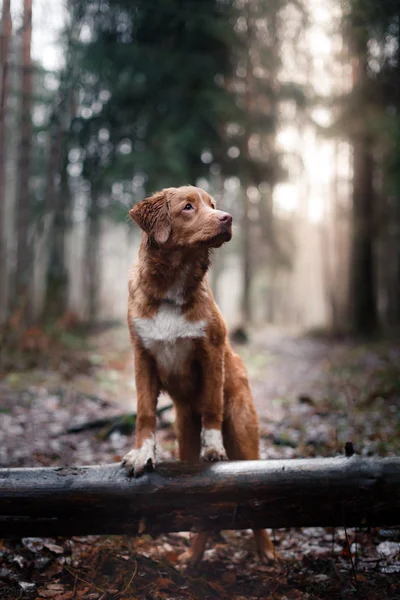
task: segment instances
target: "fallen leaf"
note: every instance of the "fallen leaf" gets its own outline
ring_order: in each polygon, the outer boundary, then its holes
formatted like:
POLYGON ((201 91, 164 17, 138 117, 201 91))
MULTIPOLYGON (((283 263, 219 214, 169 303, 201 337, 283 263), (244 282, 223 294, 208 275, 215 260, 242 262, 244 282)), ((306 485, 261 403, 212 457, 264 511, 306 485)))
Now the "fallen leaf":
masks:
POLYGON ((168 587, 173 586, 175 585, 173 581, 171 579, 167 578, 159 577, 155 582, 156 585, 158 590, 170 588, 168 587))
POLYGON ((321 583, 326 582, 330 580, 329 576, 323 573, 318 573, 320 574, 317 574, 312 577, 312 581, 315 582, 321 583))
POLYGON ((227 594, 224 588, 217 583, 212 581, 207 581, 208 585, 218 593, 223 596, 226 596, 227 594))
POLYGON ((42 588, 38 590, 39 593, 41 598, 54 598, 59 595, 60 592, 58 590, 54 590, 46 588, 42 588))
POLYGON ((299 590, 290 590, 285 597, 288 600, 301 600, 305 597, 303 593, 299 590))
POLYGON ((165 555, 165 557, 169 562, 174 563, 178 562, 179 555, 175 550, 168 552, 165 555))
POLYGON ((44 542, 43 545, 45 547, 51 551, 56 554, 63 554, 64 552, 64 548, 56 544, 51 543, 47 542, 44 542))
MULTIPOLYGON (((46 575, 49 579, 53 578, 60 573, 63 569, 63 564, 62 564, 60 559, 57 559, 57 561, 54 561, 46 570, 46 575)), ((44 565, 45 569, 46 565, 44 565)))
POLYGON ((52 584, 48 584, 47 589, 61 591, 65 590, 64 589, 64 585, 59 583, 50 583, 52 584))
POLYGON ((222 580, 224 583, 231 584, 236 582, 236 573, 233 571, 226 571, 222 576, 222 580))
POLYGON ((393 556, 400 552, 400 543, 391 541, 384 541, 379 544, 376 548, 376 549, 378 553, 388 557, 393 556))
POLYGON ((36 587, 36 585, 34 582, 18 581, 19 585, 25 593, 30 594, 31 594, 35 591, 36 587))
POLYGON ((341 554, 343 558, 350 559, 351 555, 351 551, 349 546, 347 545, 342 549, 341 554))
POLYGON ((37 538, 31 537, 29 538, 22 538, 22 542, 24 546, 30 550, 32 552, 37 553, 41 550, 42 550, 44 545, 43 542, 42 538, 37 538))

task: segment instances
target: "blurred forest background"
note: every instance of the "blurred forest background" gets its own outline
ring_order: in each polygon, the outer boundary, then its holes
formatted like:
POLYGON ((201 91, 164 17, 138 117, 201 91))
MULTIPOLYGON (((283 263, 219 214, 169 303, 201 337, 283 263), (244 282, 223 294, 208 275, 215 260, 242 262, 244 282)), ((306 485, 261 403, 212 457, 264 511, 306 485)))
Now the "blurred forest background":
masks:
POLYGON ((396 331, 400 322, 400 3, 396 0, 311 0, 53 0, 2 0, 0 72, 0 314, 3 333, 29 330, 34 324, 78 321, 90 324, 125 319, 128 268, 135 256, 140 234, 127 219, 128 207, 163 186, 191 183, 209 190, 234 217, 234 241, 216 253, 211 281, 218 301, 230 325, 271 323, 362 334, 396 331))
MULTIPOLYGON (((141 232, 128 220, 128 208, 159 188, 190 183, 207 189, 234 218, 233 240, 215 252, 210 277, 217 300, 237 342, 244 327, 249 343, 235 346, 245 360, 260 424, 262 459, 339 455, 350 440, 360 456, 399 455, 400 429, 400 211, 400 0, 0 0, 0 467, 64 466, 118 462, 131 447, 135 420, 136 396, 126 315, 128 270, 136 256, 141 232)), ((353 598, 380 600, 400 598, 400 532, 395 529, 275 530, 274 540, 284 560, 273 565, 258 565, 247 532, 232 532, 208 549, 199 577, 187 577, 177 559, 189 547, 188 533, 137 537, 0 540, 0 596, 6 598, 104 599, 217 598, 312 600, 353 598)), ((160 459, 177 457, 170 399, 161 396, 157 439, 160 459)))

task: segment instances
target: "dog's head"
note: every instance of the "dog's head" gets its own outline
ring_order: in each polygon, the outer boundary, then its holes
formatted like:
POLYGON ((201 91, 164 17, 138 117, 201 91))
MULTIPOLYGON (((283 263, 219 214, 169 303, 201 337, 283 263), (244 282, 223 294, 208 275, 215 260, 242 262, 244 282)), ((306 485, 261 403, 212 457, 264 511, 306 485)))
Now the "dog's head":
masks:
POLYGON ((132 218, 148 236, 151 241, 167 248, 202 246, 211 247, 219 247, 225 242, 230 240, 232 235, 232 218, 230 214, 216 209, 214 199, 202 189, 190 186, 184 186, 177 188, 167 188, 140 202, 133 207, 129 213, 132 218))

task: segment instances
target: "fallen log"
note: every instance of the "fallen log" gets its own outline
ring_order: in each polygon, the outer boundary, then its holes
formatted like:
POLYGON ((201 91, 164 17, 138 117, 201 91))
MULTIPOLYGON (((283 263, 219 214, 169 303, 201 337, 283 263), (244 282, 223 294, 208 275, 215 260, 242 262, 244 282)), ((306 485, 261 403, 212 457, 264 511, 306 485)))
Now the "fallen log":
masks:
POLYGON ((400 458, 368 459, 353 457, 345 458, 226 462, 213 464, 160 463, 154 473, 147 473, 139 479, 131 479, 119 465, 65 468, 0 469, 0 537, 15 536, 64 536, 94 534, 130 534, 213 529, 241 529, 265 527, 280 528, 310 526, 394 526, 400 524, 400 458))

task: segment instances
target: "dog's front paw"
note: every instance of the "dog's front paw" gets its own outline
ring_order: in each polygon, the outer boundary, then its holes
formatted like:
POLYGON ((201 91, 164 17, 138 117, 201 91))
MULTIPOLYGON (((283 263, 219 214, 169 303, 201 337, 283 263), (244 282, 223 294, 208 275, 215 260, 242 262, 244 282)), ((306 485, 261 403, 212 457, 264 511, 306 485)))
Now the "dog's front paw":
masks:
POLYGON ((153 437, 144 441, 141 447, 137 449, 133 449, 124 456, 121 464, 127 471, 129 475, 133 475, 134 477, 138 477, 146 471, 152 471, 155 466, 155 444, 154 435, 153 437))
POLYGON ((210 462, 215 462, 227 460, 227 456, 225 450, 223 449, 221 450, 217 448, 211 447, 204 449, 201 454, 201 456, 202 460, 210 462))
POLYGON ((222 435, 220 430, 216 429, 203 429, 201 435, 201 459, 207 461, 213 462, 227 460, 227 456, 223 444, 222 435))

